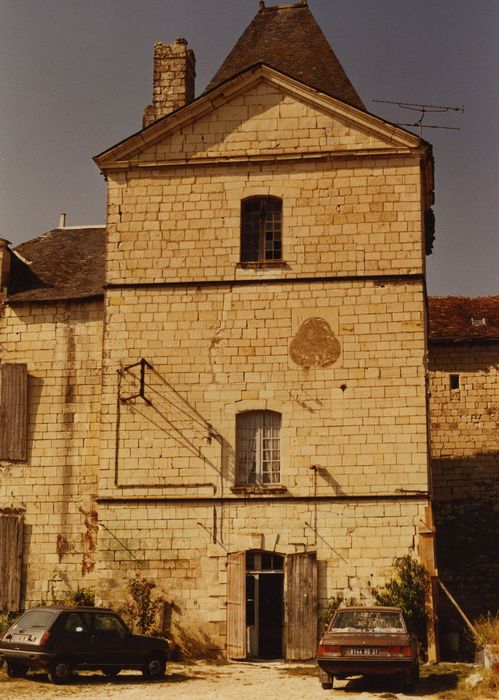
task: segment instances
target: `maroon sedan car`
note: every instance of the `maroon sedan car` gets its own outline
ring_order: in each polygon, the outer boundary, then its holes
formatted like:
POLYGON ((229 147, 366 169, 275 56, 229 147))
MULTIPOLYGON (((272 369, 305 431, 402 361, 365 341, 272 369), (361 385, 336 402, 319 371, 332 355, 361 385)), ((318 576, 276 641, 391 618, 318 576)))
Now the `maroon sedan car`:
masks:
POLYGON ((357 675, 375 675, 398 676, 403 680, 405 689, 412 689, 419 677, 418 643, 415 636, 408 631, 402 612, 399 608, 389 607, 345 607, 337 610, 319 643, 317 653, 320 682, 324 689, 332 689, 334 677, 341 679, 357 675))

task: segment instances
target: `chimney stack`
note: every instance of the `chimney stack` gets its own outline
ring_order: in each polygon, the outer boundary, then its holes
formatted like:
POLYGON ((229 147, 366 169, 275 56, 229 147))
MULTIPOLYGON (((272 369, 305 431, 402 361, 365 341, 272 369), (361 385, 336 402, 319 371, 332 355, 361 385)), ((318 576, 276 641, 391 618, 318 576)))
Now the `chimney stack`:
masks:
POLYGON ((193 101, 195 85, 195 57, 193 51, 187 48, 188 41, 180 37, 175 43, 167 45, 157 42, 154 47, 153 94, 152 103, 145 108, 143 118, 143 127, 148 126, 158 119, 180 108, 193 101))

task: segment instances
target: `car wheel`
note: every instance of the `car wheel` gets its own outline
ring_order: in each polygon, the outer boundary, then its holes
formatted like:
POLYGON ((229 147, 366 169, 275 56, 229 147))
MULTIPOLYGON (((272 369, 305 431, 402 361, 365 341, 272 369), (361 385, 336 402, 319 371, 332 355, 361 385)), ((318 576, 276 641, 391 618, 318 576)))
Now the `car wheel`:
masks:
POLYGON ((158 655, 152 655, 146 662, 142 669, 142 672, 145 677, 151 680, 162 678, 164 676, 166 668, 166 660, 162 656, 158 655))
POLYGON ((105 668, 107 669, 102 669, 102 671, 106 677, 115 677, 120 673, 121 669, 122 668, 105 668))
POLYGON ((321 685, 322 689, 327 690, 331 690, 333 687, 333 682, 321 682, 321 685))
POLYGON ((403 685, 403 689, 407 691, 412 691, 417 683, 419 679, 419 666, 415 666, 404 676, 403 685))
POLYGON ((28 671, 28 667, 18 664, 7 661, 7 675, 12 678, 21 678, 26 677, 28 671))
POLYGON ((72 675, 72 670, 70 665, 68 661, 64 659, 56 659, 50 667, 49 670, 49 679, 55 684, 63 684, 68 682, 72 675))

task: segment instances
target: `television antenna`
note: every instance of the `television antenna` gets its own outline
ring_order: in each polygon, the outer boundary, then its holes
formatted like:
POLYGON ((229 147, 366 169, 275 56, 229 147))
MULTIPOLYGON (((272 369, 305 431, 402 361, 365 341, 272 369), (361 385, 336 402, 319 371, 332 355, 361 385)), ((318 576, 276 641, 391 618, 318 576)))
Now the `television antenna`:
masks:
POLYGON ((460 127, 456 127, 441 125, 425 124, 424 120, 427 114, 440 114, 452 112, 464 113, 464 107, 433 105, 382 100, 373 100, 373 102, 396 105, 403 109, 420 113, 419 117, 415 122, 407 123, 397 123, 397 126, 406 126, 420 129, 420 135, 422 135, 422 130, 425 128, 451 130, 460 130, 460 127))

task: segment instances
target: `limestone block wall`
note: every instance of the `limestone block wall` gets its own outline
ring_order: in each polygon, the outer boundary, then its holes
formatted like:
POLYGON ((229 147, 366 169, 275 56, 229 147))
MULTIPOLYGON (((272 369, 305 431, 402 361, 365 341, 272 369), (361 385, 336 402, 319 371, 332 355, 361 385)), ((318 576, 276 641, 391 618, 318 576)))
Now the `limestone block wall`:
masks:
POLYGON ((424 290, 419 282, 393 284, 305 281, 283 284, 109 290, 106 296, 105 350, 99 494, 105 496, 118 494, 216 496, 235 486, 234 459, 236 414, 246 410, 271 409, 282 414, 282 450, 281 481, 289 494, 395 494, 400 489, 427 491, 427 462, 423 298, 424 290), (336 341, 340 354, 324 366, 300 364, 292 359, 290 348, 296 343, 304 323, 311 318, 323 319, 329 338, 336 341), (140 368, 136 363, 145 358, 144 396, 140 396, 140 368), (316 483, 311 480, 311 466, 321 467, 316 483))
POLYGON ((499 608, 499 600, 497 588, 499 552, 499 533, 497 513, 499 490, 499 438, 497 427, 499 416, 499 346, 496 342, 462 344, 433 344, 430 348, 430 364, 429 383, 431 395, 430 406, 431 430, 432 472, 437 530, 438 564, 441 575, 466 611, 472 616, 499 608), (451 381, 451 375, 458 378, 451 381))
POLYGON ((330 162, 248 163, 222 168, 218 166, 176 167, 110 174, 108 190, 108 220, 107 282, 126 283, 222 280, 286 279, 304 275, 308 277, 420 273, 423 269, 420 158, 360 158, 330 162), (283 265, 269 269, 247 269, 239 264, 241 200, 254 195, 272 195, 283 199, 283 265))
POLYGON ((106 310, 99 505, 101 528, 99 539, 99 591, 104 603, 123 596, 127 579, 137 571, 152 578, 175 604, 172 633, 186 645, 205 645, 213 650, 226 648, 226 553, 256 548, 283 553, 317 549, 319 565, 319 596, 322 603, 339 590, 363 597, 389 573, 394 558, 417 546, 417 528, 424 516, 427 476, 423 287, 419 281, 390 284, 302 280, 288 283, 111 289, 106 292, 106 310), (237 489, 235 469, 235 422, 238 411, 265 408, 282 413, 280 485, 270 491, 237 489), (304 321, 313 316, 325 319, 340 349, 336 359, 323 367, 303 366, 292 359, 290 349, 304 321), (140 358, 147 360, 141 396, 140 358))
POLYGON ((49 598, 51 587, 57 592, 66 588, 65 578, 74 589, 79 581, 84 587, 92 584, 96 550, 97 516, 95 504, 97 481, 102 340, 102 300, 96 302, 40 304, 22 304, 3 307, 0 321, 2 341, 1 362, 27 363, 28 377, 28 459, 24 462, 0 462, 0 508, 25 508, 25 535, 23 573, 23 602, 27 605, 49 598))
POLYGON ((204 654, 224 652, 226 643, 227 595, 227 553, 259 549, 285 554, 308 550, 317 550, 319 606, 324 607, 329 597, 340 592, 370 603, 372 587, 379 586, 391 575, 394 557, 405 555, 415 547, 419 524, 424 512, 424 502, 416 500, 391 501, 380 499, 363 502, 331 500, 318 505, 301 501, 287 503, 274 499, 252 501, 251 497, 244 503, 224 499, 213 504, 146 501, 121 503, 109 501, 100 505, 100 521, 107 526, 100 533, 99 589, 103 604, 122 599, 126 594, 126 581, 137 572, 156 581, 159 590, 172 605, 173 613, 167 624, 177 643, 204 654))

